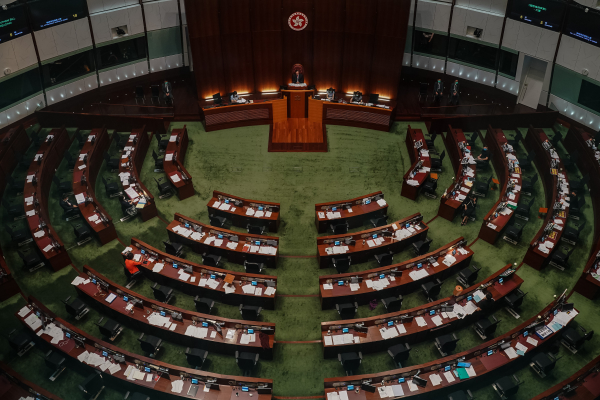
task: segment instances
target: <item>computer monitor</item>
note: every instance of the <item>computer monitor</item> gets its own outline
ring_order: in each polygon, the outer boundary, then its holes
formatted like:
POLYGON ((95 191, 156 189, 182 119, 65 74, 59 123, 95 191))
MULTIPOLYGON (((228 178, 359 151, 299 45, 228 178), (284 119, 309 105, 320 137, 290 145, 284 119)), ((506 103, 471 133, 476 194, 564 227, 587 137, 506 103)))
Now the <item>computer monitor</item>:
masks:
POLYGON ((398 383, 402 383, 405 382, 405 378, 401 377, 403 378, 399 378, 398 381, 398 383))
POLYGON ((348 385, 347 387, 347 391, 351 391, 354 390, 354 385, 348 385))
POLYGON ((202 322, 202 327, 208 327, 209 326, 207 322, 202 322))
POLYGON ((372 237, 374 239, 375 239, 379 236, 377 234, 373 234, 372 237))
POLYGON ((252 281, 251 284, 253 286, 257 286, 258 282, 257 284, 257 281, 252 281))
POLYGON ((65 336, 68 338, 71 338, 71 334, 69 332, 65 332, 65 336))
POLYGON ((501 284, 503 283, 503 278, 499 278, 498 282, 501 284))
POLYGON ((340 245, 340 241, 335 241, 334 244, 335 245, 337 246, 340 245))
POLYGON ((197 380, 199 379, 193 378, 191 380, 192 385, 193 384, 198 384, 199 381, 197 380))
POLYGON ((488 356, 491 356, 493 354, 493 350, 489 350, 487 353, 488 356))
POLYGON ((393 326, 394 325, 394 321, 388 321, 387 324, 389 326, 393 326))
POLYGON ((385 274, 380 274, 379 277, 380 279, 384 279, 385 278, 385 274))
POLYGON ((427 384, 427 380, 426 379, 415 376, 414 378, 413 376, 413 383, 419 386, 425 388, 427 384))
POLYGON ((173 268, 177 269, 178 268, 178 264, 177 263, 173 263, 172 266, 173 268))
POLYGON ((528 335, 528 331, 524 331, 523 334, 524 337, 527 337, 528 335))
POLYGON ((108 357, 108 353, 106 351, 102 351, 102 355, 105 357, 108 357))
POLYGON ((152 370, 148 367, 145 367, 144 369, 146 373, 150 373, 151 371, 152 370))
POLYGON ((212 279, 216 279, 216 275, 215 274, 211 274, 210 277, 212 279))
POLYGON ((445 372, 447 372, 451 370, 451 366, 446 366, 444 369, 445 372))
POLYGON ((248 329, 248 334, 253 334, 254 333, 254 329, 250 329, 252 328, 248 329))
POLYGON ((422 263, 418 263, 417 265, 417 269, 423 268, 421 267, 423 266, 422 263))
POLYGON ((129 301, 129 298, 126 296, 124 296, 123 299, 126 303, 127 302, 129 301))
POLYGON ((245 386, 242 386, 242 391, 245 392, 249 392, 249 387, 245 386))
POLYGON ((371 199, 366 199, 364 203, 367 205, 371 203, 371 199))
POLYGON ((218 236, 218 239, 222 239, 223 237, 223 235, 222 234, 218 234, 217 238, 218 236))
POLYGON ((467 299, 467 301, 470 301, 474 298, 472 296, 468 296, 467 299))
POLYGON ((343 280, 339 280, 341 281, 338 281, 338 286, 343 286, 344 285, 344 281, 343 280))
POLYGON ((562 311, 570 311, 574 309, 574 304, 572 303, 566 303, 562 305, 561 310, 562 311))
POLYGON ((337 209, 337 207, 332 207, 332 211, 336 211, 337 209))
POLYGON ((469 368, 471 365, 471 363, 467 362, 458 362, 457 365, 457 367, 465 368, 469 368))
POLYGON ((349 332, 349 328, 343 328, 342 331, 344 333, 348 333, 349 332))
POLYGON ((258 240, 256 242, 255 240, 255 245, 260 246, 261 242, 258 240))
POLYGON ((166 317, 166 315, 165 311, 160 311, 160 315, 164 317, 165 315, 166 317))
POLYGON ((436 310, 430 310, 429 314, 431 315, 435 315, 436 314, 436 310))
POLYGON ((92 279, 92 283, 95 284, 97 283, 96 279, 92 279))

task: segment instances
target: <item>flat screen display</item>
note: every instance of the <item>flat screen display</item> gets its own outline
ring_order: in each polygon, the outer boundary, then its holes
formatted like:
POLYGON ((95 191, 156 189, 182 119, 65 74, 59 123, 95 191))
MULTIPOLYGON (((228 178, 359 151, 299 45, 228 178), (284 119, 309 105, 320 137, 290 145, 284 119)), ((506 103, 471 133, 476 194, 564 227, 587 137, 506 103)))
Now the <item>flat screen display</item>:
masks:
POLYGON ((584 9, 576 6, 570 6, 564 30, 563 31, 564 34, 589 43, 595 46, 600 46, 600 12, 590 9, 586 13, 584 9))
POLYGON ((512 19, 556 31, 560 30, 563 17, 567 7, 566 2, 559 0, 513 0, 508 16, 512 19))
POLYGON ((82 18, 87 17, 87 5, 85 0, 36 0, 28 2, 28 4, 31 15, 33 27, 34 30, 40 30, 82 18))
POLYGON ((0 9, 0 44, 24 35, 30 32, 27 21, 26 11, 24 5, 12 6, 6 10, 0 9))

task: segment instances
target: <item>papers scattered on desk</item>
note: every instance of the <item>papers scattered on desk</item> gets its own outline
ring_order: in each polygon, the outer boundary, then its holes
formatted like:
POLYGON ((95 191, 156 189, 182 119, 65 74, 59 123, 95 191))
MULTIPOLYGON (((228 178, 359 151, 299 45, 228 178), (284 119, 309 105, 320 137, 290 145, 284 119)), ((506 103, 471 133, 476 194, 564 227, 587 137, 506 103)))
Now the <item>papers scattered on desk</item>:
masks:
POLYGON ((449 267, 453 265, 456 261, 456 258, 450 254, 447 254, 442 262, 449 267))
POLYGON ((437 326, 439 326, 443 324, 442 318, 438 315, 436 315, 431 319, 433 323, 437 326))
POLYGON ((524 353, 529 349, 526 346, 519 342, 517 342, 517 344, 515 346, 516 349, 524 353))
POLYGON ((272 214, 272 213, 271 211, 267 211, 265 214, 265 217, 270 218, 272 214))
POLYGON ((531 336, 528 336, 527 340, 527 344, 528 343, 534 346, 537 346, 538 342, 538 341, 531 336))
POLYGON ((184 334, 187 336, 189 336, 202 339, 202 338, 206 338, 208 335, 208 328, 206 327, 202 327, 190 325, 189 326, 188 325, 184 334))
POLYGON ((326 290, 332 290, 333 288, 333 284, 329 283, 325 283, 324 285, 323 283, 323 289, 326 290))
POLYGON ((329 219, 334 219, 341 218, 341 213, 336 211, 337 212, 328 212, 326 213, 326 217, 329 219))
POLYGON ((179 274, 179 280, 181 280, 185 282, 189 279, 191 275, 185 272, 182 271, 184 270, 180 270, 181 272, 179 274))
POLYGON ((256 211, 254 216, 257 218, 259 218, 263 217, 265 213, 263 212, 265 211, 259 211, 261 210, 257 211, 256 211))
POLYGON ((420 388, 415 384, 414 384, 412 380, 408 380, 407 383, 410 391, 413 392, 418 390, 420 388))
POLYGON ((240 340, 240 344, 248 344, 252 342, 255 342, 256 338, 256 334, 255 333, 251 334, 247 334, 243 333, 241 336, 240 340))
POLYGON ((473 366, 469 367, 464 369, 467 371, 469 377, 473 377, 477 375, 476 374, 475 370, 473 366))
POLYGON ((415 320, 416 321, 418 326, 420 327, 424 327, 428 325, 427 324, 426 320, 422 317, 416 317, 415 320))
POLYGON ((47 245, 43 250, 44 252, 48 252, 53 249, 53 245, 51 244, 47 245))
POLYGON ((252 284, 248 284, 243 286, 242 285, 242 289, 245 294, 254 294, 255 292, 256 287, 251 285, 252 284))
POLYGON ((32 175, 28 175, 26 178, 28 183, 31 183, 32 182, 34 177, 35 177, 35 174, 30 174, 32 175))
POLYGON ((211 245, 211 244, 215 239, 215 237, 211 236, 207 238, 206 238, 204 242, 205 244, 210 245, 211 245))
POLYGON ((480 290, 476 290, 473 294, 473 298, 475 301, 477 303, 485 298, 485 294, 480 290))
POLYGON ((399 333, 395 326, 390 326, 392 327, 383 327, 379 329, 381 335, 384 339, 388 339, 393 338, 399 336, 399 333))
POLYGON ((52 337, 51 342, 53 344, 57 344, 61 341, 64 340, 64 332, 58 327, 53 323, 48 323, 45 329, 39 331, 37 334, 39 336, 42 334, 46 334, 52 337))
POLYGON ((378 201, 377 199, 377 204, 381 207, 383 207, 387 205, 387 202, 383 199, 379 199, 378 201))
POLYGON ((326 346, 331 346, 333 345, 333 341, 331 336, 329 335, 325 335, 324 338, 324 342, 326 346))
POLYGON ((218 238, 214 239, 214 246, 220 247, 222 245, 223 241, 223 239, 219 239, 218 238))
POLYGON ((471 315, 472 314, 477 310, 477 306, 471 301, 468 301, 463 308, 463 309, 467 315, 471 315))
POLYGON ((232 250, 235 250, 237 248, 238 244, 238 242, 228 242, 226 246, 228 248, 232 250))
POLYGON ((18 313, 18 315, 22 318, 23 318, 31 311, 28 306, 24 306, 18 313))
POLYGON ((543 244, 539 244, 538 246, 538 250, 545 254, 549 254, 550 250, 543 244))
POLYGON ((349 286, 351 291, 358 291, 360 288, 360 284, 358 283, 350 283, 349 286))
POLYGON ((163 327, 167 327, 168 328, 171 324, 170 318, 165 316, 165 317, 162 316, 158 313, 154 312, 147 317, 148 321, 151 325, 163 327))
POLYGON ((31 217, 29 216, 34 216, 36 214, 35 210, 31 210, 26 212, 26 216, 31 217))
POLYGON ((430 376, 429 374, 429 379, 433 386, 435 386, 439 385, 442 381, 441 377, 437 374, 431 374, 430 376))
POLYGON ((429 275, 429 274, 425 268, 421 268, 421 269, 414 270, 409 273, 409 277, 410 277, 415 281, 423 278, 429 275))
POLYGON ((91 216, 87 219, 91 222, 94 222, 95 221, 99 218, 97 214, 95 214, 91 216))
POLYGON ((450 383, 455 381, 455 378, 451 372, 452 371, 447 371, 443 373, 443 374, 447 381, 450 383))
POLYGON ((77 276, 71 283, 72 285, 77 286, 81 284, 86 284, 90 282, 90 280, 88 279, 83 278, 79 276, 77 276))
POLYGON ((556 322, 564 326, 566 326, 571 320, 571 319, 575 317, 578 313, 577 311, 573 309, 570 313, 564 312, 560 312, 555 315, 552 322, 556 322))
POLYGON ((201 239, 204 235, 204 233, 194 232, 191 235, 191 237, 192 239, 197 241, 201 239))
POLYGON ((228 210, 231 208, 230 204, 224 203, 223 203, 219 206, 219 210, 227 211, 228 210))
POLYGON ((463 319, 467 314, 465 310, 463 308, 459 303, 455 303, 453 306, 453 312, 456 316, 459 319, 463 319))
POLYGON ((108 370, 110 373, 112 375, 117 372, 121 370, 122 368, 119 364, 115 363, 111 363, 111 364, 108 368, 108 370))
POLYGON ((38 161, 42 159, 41 158, 43 157, 43 154, 36 154, 34 157, 34 161, 38 161))
POLYGON ((117 295, 114 293, 110 293, 105 299, 106 302, 110 304, 111 303, 117 298, 117 295))
POLYGON ((173 157, 173 153, 168 153, 170 154, 166 154, 164 158, 165 161, 172 161, 173 157))
POLYGON ((139 252, 138 254, 134 254, 133 259, 135 261, 140 261, 141 259, 141 255, 139 252))
POLYGON ((85 169, 87 167, 85 166, 87 165, 83 164, 79 166, 78 169, 81 170, 85 169))
POLYGON ((235 291, 235 286, 231 284, 226 284, 228 283, 224 284, 223 288, 226 294, 234 293, 235 291))
POLYGON ((169 139, 169 142, 176 142, 178 136, 176 133, 175 135, 171 135, 169 139))
POLYGON ((277 290, 273 287, 267 287, 265 290, 264 294, 268 296, 274 295, 276 291, 277 290))
POLYGON ((175 393, 181 393, 183 388, 184 382, 183 380, 178 380, 176 381, 172 381, 171 384, 172 386, 171 391, 175 393))
POLYGON ((260 254, 275 255, 277 251, 277 249, 276 247, 268 246, 262 246, 259 248, 259 252, 260 254))
POLYGON ((318 212, 318 217, 321 219, 325 218, 325 213, 323 212, 318 212))
POLYGON ((374 290, 378 290, 376 291, 382 290, 388 286, 390 284, 388 279, 386 278, 382 279, 380 279, 376 281, 371 281, 371 288, 374 290))
POLYGON ((156 273, 160 273, 164 267, 164 264, 162 263, 156 263, 153 267, 152 271, 156 273))
POLYGON ((41 230, 36 232, 35 231, 34 236, 37 238, 43 237, 45 235, 45 231, 41 230))
POLYGON ((214 290, 219 286, 219 282, 216 280, 211 278, 206 281, 206 286, 207 284, 210 288, 214 290))
POLYGON ((34 197, 32 196, 28 197, 25 198, 26 205, 32 205, 33 203, 34 197))
POLYGON ((173 173, 175 174, 170 175, 170 177, 173 182, 173 183, 177 183, 177 182, 181 181, 181 180, 178 174, 177 173, 173 173))
POLYGON ((232 340, 234 336, 235 332, 235 330, 233 329, 229 329, 226 334, 226 339, 228 340, 232 340))
POLYGON ((404 228, 400 229, 395 231, 395 235, 397 240, 401 240, 410 236, 411 236, 411 232, 404 228))
POLYGON ((518 357, 518 356, 514 348, 513 347, 509 347, 505 349, 504 350, 504 351, 509 358, 509 359, 513 359, 518 357))
POLYGON ((419 182, 415 180, 411 179, 409 179, 405 182, 410 186, 416 187, 419 186, 419 182))

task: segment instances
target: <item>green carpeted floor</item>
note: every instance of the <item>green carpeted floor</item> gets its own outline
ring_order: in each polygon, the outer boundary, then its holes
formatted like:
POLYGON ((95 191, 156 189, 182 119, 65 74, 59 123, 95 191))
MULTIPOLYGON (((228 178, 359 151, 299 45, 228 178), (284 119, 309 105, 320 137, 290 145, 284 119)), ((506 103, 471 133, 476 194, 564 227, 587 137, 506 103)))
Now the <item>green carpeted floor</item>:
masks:
MULTIPOLYGON (((382 190, 389 205, 390 222, 417 212, 423 213, 424 221, 431 221, 429 233, 433 250, 463 235, 469 244, 477 238, 482 218, 498 199, 498 190, 491 190, 486 198, 480 198, 475 221, 461 227, 458 218, 453 222, 436 217, 440 201, 421 196, 414 202, 400 196, 402 177, 410 165, 405 139, 407 123, 395 123, 390 133, 335 126, 328 127, 329 153, 268 153, 268 126, 231 129, 207 134, 200 123, 187 123, 190 141, 185 164, 193 178, 196 195, 181 202, 175 197, 157 201, 159 217, 143 223, 138 219, 120 223, 121 211, 118 200, 107 196, 99 176, 96 187, 97 198, 114 220, 120 241, 127 245, 134 236, 160 249, 167 238, 165 221, 170 222, 176 211, 208 224, 207 204, 214 189, 252 199, 281 202, 280 259, 277 268, 265 271, 279 277, 277 309, 263 311, 263 320, 277 323, 276 341, 306 341, 320 339, 320 322, 337 319, 336 311, 320 310, 318 276, 336 272, 332 269, 319 270, 315 257, 296 258, 286 256, 312 256, 316 255, 315 203, 346 199, 382 190), (309 297, 289 297, 285 295, 313 295, 309 297)), ((277 343, 274 360, 260 362, 253 375, 273 379, 275 396, 317 396, 323 394, 323 378, 345 375, 337 360, 323 360, 321 344, 277 343)), ((519 321, 502 309, 495 314, 501 321, 497 334, 501 334, 515 327, 547 305, 555 295, 573 287, 587 259, 592 243, 592 224, 588 223, 571 258, 571 268, 563 272, 550 267, 540 273, 524 264, 517 273, 525 280, 522 288, 527 294, 519 321)), ((92 335, 100 337, 95 323, 101 315, 93 310, 81 321, 75 321, 66 314, 61 300, 76 293, 69 284, 77 272, 69 267, 56 273, 44 268, 32 274, 25 272, 7 231, 0 232, 0 243, 7 261, 24 293, 34 295, 56 313, 92 335)), ((77 247, 73 227, 83 220, 63 221, 56 185, 52 185, 49 207, 52 224, 67 247, 75 268, 89 265, 117 283, 124 283, 121 253, 123 245, 116 240, 102 247, 97 240, 77 247)), ((500 240, 493 246, 481 240, 473 244, 473 262, 480 266, 479 279, 483 279, 508 263, 520 265, 530 240, 543 224, 534 211, 545 204, 542 185, 538 180, 532 207, 532 218, 525 225, 521 244, 514 246, 500 240)), ((73 385, 84 378, 79 371, 69 371, 54 383, 47 379, 51 372, 44 366, 41 350, 36 348, 20 360, 4 341, 0 341, 0 358, 35 382, 66 399, 80 398, 73 385)), ((594 338, 577 356, 560 350, 563 356, 552 373, 543 380, 532 374, 526 366, 513 371, 525 381, 515 399, 528 399, 570 375, 598 354, 598 339, 594 338)), ((5 334, 19 325, 13 315, 25 302, 19 296, 0 303, 0 333, 5 334)), ((576 294, 572 297, 581 314, 576 320, 588 329, 600 329, 600 323, 594 318, 598 305, 576 294)), ((205 370, 217 373, 240 375, 234 359, 211 352, 205 370)), ((381 372, 394 367, 387 353, 366 354, 359 373, 381 372)), ((439 355, 431 342, 415 344, 407 364, 414 365, 437 359, 439 355)), ((187 366, 182 345, 167 342, 157 358, 172 364, 187 366)), ((157 199, 158 195, 154 179, 165 175, 153 172, 153 161, 150 150, 142 168, 142 180, 157 199)), ((482 343, 470 326, 456 332, 460 339, 457 351, 466 350, 482 343)), ((116 340, 116 345, 133 352, 141 352, 136 339, 140 332, 127 330, 116 340)), ((473 390, 478 399, 495 399, 489 380, 476 380, 473 390)), ((445 157, 438 187, 438 194, 451 184, 453 175, 450 159, 445 157)), ((231 318, 240 318, 236 307, 217 304, 213 314, 231 318)), ((404 310, 427 302, 420 292, 404 296, 404 310)), ((194 310, 193 298, 177 292, 171 304, 194 310)), ((357 318, 384 313, 380 304, 373 312, 366 306, 359 307, 357 318)), ((146 280, 133 287, 138 293, 152 298, 150 283, 146 280)), ((56 174, 63 181, 73 179, 64 160, 56 174)), ((450 296, 456 281, 452 276, 443 284, 441 296, 450 296)), ((120 398, 123 388, 108 388, 101 399, 120 398)), ((375 268, 375 262, 352 265, 351 272, 375 268)), ((11 222, 3 210, 1 223, 24 227, 24 221, 11 222)), ((412 253, 406 251, 395 255, 395 263, 411 258, 412 253)), ((102 167, 99 175, 115 181, 119 177, 102 167)), ((588 200, 584 218, 593 221, 592 203, 588 200)), ((184 257, 200 263, 202 257, 187 250, 184 257)), ((492 167, 479 174, 478 179, 495 175, 492 167)), ((438 136, 435 147, 441 152, 444 148, 443 138, 438 136)), ((225 268, 242 271, 242 266, 225 262, 225 268)), ((80 151, 75 140, 69 152, 74 156, 80 151)), ((411 127, 426 130, 424 123, 410 122, 411 127)), ((519 144, 518 157, 526 157, 526 150, 519 144)), ((482 146, 479 138, 473 150, 477 155, 482 146)), ((579 171, 569 171, 569 177, 580 176, 579 171)), ((171 124, 171 129, 183 126, 180 122, 171 124)), ((24 170, 18 170, 14 176, 24 176, 24 170)), ((15 193, 5 193, 6 198, 13 198, 15 193)), ((153 138, 150 149, 158 146, 153 138)))

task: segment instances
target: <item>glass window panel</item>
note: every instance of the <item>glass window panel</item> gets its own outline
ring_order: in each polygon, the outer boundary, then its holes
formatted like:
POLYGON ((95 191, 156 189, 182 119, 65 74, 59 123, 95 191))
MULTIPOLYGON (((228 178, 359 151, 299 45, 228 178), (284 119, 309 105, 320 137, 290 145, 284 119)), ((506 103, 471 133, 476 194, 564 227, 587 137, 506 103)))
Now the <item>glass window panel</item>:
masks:
POLYGON ((414 51, 416 52, 433 55, 445 58, 447 53, 448 37, 449 36, 441 34, 416 30, 415 32, 414 45, 414 51))
POLYGON ((35 68, 0 82, 0 93, 3 93, 0 97, 0 109, 4 108, 8 106, 22 101, 26 98, 42 90, 39 73, 39 69, 35 68))
POLYGON ((597 85, 584 79, 581 84, 581 87, 578 100, 578 103, 595 111, 600 113, 600 98, 597 93, 600 93, 600 86, 597 85))
POLYGON ((119 65, 146 58, 146 37, 140 37, 99 47, 96 49, 97 63, 98 69, 102 69, 119 66, 119 65))
POLYGON ((448 57, 455 60, 462 61, 466 63, 494 70, 496 69, 496 59, 498 48, 478 43, 451 37, 449 43, 449 50, 448 57))
POLYGON ((93 54, 93 50, 90 50, 57 60, 43 65, 42 68, 42 72, 44 87, 47 88, 57 85, 61 83, 75 79, 95 71, 95 66, 93 54))
POLYGON ((519 55, 508 51, 500 50, 499 71, 500 72, 514 78, 516 75, 517 68, 519 55))

